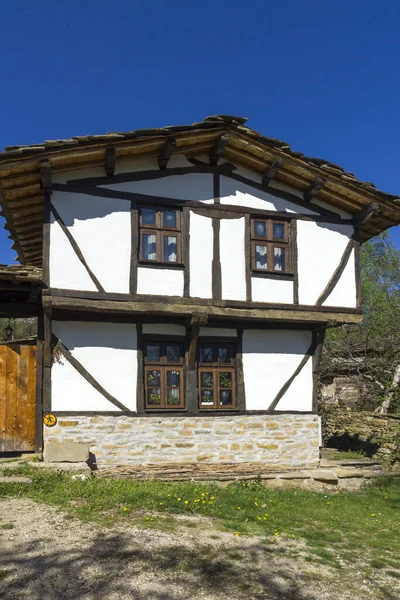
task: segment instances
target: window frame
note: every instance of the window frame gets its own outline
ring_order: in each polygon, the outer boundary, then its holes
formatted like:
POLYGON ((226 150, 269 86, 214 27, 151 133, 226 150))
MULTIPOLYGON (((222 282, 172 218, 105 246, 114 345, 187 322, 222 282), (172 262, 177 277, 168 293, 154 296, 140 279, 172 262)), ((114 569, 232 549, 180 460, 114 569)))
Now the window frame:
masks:
POLYGON ((228 340, 210 341, 206 339, 202 339, 198 341, 197 356, 197 375, 198 397, 198 408, 199 412, 208 411, 238 411, 237 368, 237 363, 236 359, 237 349, 237 339, 228 340), (228 363, 219 363, 216 359, 216 349, 222 346, 231 346, 230 359, 228 363), (202 389, 213 389, 213 406, 202 406, 201 395, 202 389), (221 389, 228 389, 232 391, 232 406, 222 405, 220 401, 220 393, 221 389), (221 388, 219 374, 222 372, 230 372, 232 375, 232 384, 231 388, 221 388), (212 388, 207 388, 201 385, 201 374, 205 372, 213 372, 213 384, 212 388), (212 347, 212 362, 200 362, 200 355, 201 349, 205 347, 212 347))
POLYGON ((139 262, 148 265, 155 265, 159 264, 174 267, 183 265, 182 258, 182 208, 174 206, 144 205, 142 204, 138 206, 139 218, 139 262), (176 237, 177 241, 177 261, 170 261, 164 260, 163 252, 164 244, 164 236, 176 237), (143 246, 142 235, 156 235, 156 260, 143 258, 143 246), (170 211, 176 213, 176 227, 172 227, 163 225, 162 218, 163 211, 170 211), (149 224, 143 223, 142 209, 148 209, 155 210, 156 215, 155 224, 149 224))
POLYGON ((271 216, 255 215, 250 215, 250 271, 253 275, 269 277, 283 277, 294 276, 293 243, 293 227, 290 219, 277 219, 271 216), (285 251, 285 269, 281 271, 269 268, 269 265, 273 265, 274 259, 274 248, 283 248, 285 251), (266 247, 267 265, 267 269, 256 268, 256 246, 261 246, 266 247), (284 238, 273 238, 273 225, 284 225, 284 238), (266 230, 266 236, 255 235, 255 222, 264 222, 266 230))
POLYGON ((185 343, 183 339, 168 339, 146 338, 143 342, 143 375, 144 411, 176 411, 185 409, 185 343), (156 370, 160 370, 160 385, 156 386, 160 389, 160 405, 148 405, 148 390, 155 386, 148 386, 147 372, 156 370), (179 387, 175 388, 180 390, 180 402, 176 405, 169 405, 167 402, 168 396, 167 375, 168 371, 177 371, 180 375, 179 387), (179 361, 167 361, 166 347, 170 345, 180 346, 179 361), (160 346, 160 361, 147 359, 147 347, 153 345, 160 346))

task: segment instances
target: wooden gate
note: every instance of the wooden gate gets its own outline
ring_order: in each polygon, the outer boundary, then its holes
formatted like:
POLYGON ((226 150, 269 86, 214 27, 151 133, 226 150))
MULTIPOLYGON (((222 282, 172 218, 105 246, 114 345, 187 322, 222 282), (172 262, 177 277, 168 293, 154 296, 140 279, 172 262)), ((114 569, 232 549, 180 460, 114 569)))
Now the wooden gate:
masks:
POLYGON ((36 356, 37 346, 31 344, 9 343, 0 346, 0 452, 20 452, 33 451, 35 447, 35 420, 36 398, 36 356))

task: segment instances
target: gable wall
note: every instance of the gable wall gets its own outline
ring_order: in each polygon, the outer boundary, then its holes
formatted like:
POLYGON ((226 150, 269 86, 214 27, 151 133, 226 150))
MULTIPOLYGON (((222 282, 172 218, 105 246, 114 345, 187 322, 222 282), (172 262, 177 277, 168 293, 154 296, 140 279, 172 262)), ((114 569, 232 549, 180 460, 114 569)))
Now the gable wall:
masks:
MULTIPOLYGON (((108 198, 76 192, 55 190, 52 195, 52 202, 80 249, 88 266, 106 292, 130 294, 131 246, 131 203, 129 199, 108 198)), ((314 305, 338 266, 347 244, 353 233, 352 226, 301 220, 297 220, 298 284, 298 300, 300 305, 314 305)), ((229 205, 295 214, 314 215, 318 208, 300 206, 274 195, 274 189, 287 191, 300 198, 300 192, 272 182, 267 192, 251 187, 251 182, 260 183, 261 176, 239 166, 235 173, 247 179, 248 184, 220 174, 219 200, 222 206, 229 205)), ((218 236, 220 251, 221 297, 227 300, 246 300, 246 284, 245 219, 239 213, 238 218, 220 219, 218 236)), ((213 175, 209 173, 192 173, 147 180, 103 185, 102 189, 184 200, 208 205, 214 203, 213 175)), ((188 264, 190 281, 187 294, 195 298, 212 298, 215 227, 214 219, 190 210, 189 223, 190 238, 188 264)), ((50 286, 56 288, 89 291, 96 291, 97 287, 74 251, 65 233, 52 215, 50 230, 50 286)), ((137 294, 184 296, 184 269, 149 268, 142 264, 137 269, 137 294)), ((292 304, 295 300, 294 280, 252 277, 250 282, 251 299, 256 302, 292 304)), ((336 287, 324 303, 325 306, 356 307, 355 260, 353 251, 336 287)), ((140 159, 134 162, 117 163, 116 173, 158 170, 157 159, 140 159)), ((101 169, 89 169, 78 172, 55 175, 54 183, 64 183, 79 176, 86 177, 105 176, 101 169)), ((173 155, 167 168, 194 166, 182 155, 173 155)))

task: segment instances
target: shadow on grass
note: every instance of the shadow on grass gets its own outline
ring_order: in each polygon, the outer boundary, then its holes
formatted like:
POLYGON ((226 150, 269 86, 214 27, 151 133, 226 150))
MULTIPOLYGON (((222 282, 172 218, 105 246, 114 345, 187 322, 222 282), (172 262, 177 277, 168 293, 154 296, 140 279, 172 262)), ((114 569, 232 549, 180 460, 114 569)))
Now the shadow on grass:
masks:
MULTIPOLYGON (((277 567, 268 562, 268 550, 261 542, 249 547, 236 547, 232 561, 232 550, 207 546, 190 549, 176 543, 168 546, 157 545, 157 537, 153 536, 151 543, 154 548, 145 549, 143 539, 137 541, 133 535, 119 534, 99 534, 89 542, 83 539, 80 547, 51 550, 52 542, 49 537, 47 548, 44 539, 15 544, 12 552, 0 550, 0 569, 7 574, 0 583, 0 596, 3 600, 25 598, 32 600, 66 600, 82 598, 89 600, 113 598, 139 600, 173 600, 195 598, 206 593, 210 597, 252 598, 256 600, 312 600, 321 596, 310 593, 307 582, 288 568, 277 567), (262 555, 264 568, 257 567, 257 560, 262 555)), ((63 535, 61 531, 54 531, 53 536, 63 535)))

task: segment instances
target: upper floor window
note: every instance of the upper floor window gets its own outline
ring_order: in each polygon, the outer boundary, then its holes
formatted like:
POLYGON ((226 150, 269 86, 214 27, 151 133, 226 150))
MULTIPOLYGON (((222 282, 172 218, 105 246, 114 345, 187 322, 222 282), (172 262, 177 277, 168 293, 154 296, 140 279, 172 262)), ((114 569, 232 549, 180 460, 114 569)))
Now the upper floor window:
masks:
POLYGON ((149 207, 140 207, 140 251, 139 258, 143 261, 163 263, 173 263, 177 264, 181 263, 181 212, 173 208, 149 207))
POLYGON ((251 218, 251 254, 252 270, 259 272, 263 272, 286 273, 291 271, 291 264, 289 246, 289 230, 290 224, 286 221, 280 221, 270 218, 251 218))
POLYGON ((145 405, 146 409, 180 409, 184 408, 183 376, 183 344, 175 342, 162 342, 155 341, 144 343, 144 372, 145 394, 145 405))

